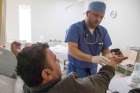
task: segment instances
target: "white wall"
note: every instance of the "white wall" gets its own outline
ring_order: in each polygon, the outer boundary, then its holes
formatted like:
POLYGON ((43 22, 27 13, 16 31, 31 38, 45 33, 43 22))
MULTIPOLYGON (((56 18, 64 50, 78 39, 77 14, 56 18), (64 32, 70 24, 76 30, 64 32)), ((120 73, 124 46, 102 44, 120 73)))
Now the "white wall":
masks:
POLYGON ((14 40, 19 40, 19 23, 18 8, 19 4, 31 4, 31 0, 6 0, 6 36, 7 34, 6 38, 7 42, 10 42, 14 40))
MULTIPOLYGON (((18 12, 17 7, 19 3, 31 4, 32 8, 32 41, 37 41, 42 40, 47 41, 50 39, 56 39, 64 41, 65 33, 66 29, 70 26, 69 25, 77 21, 84 19, 84 14, 85 6, 88 4, 85 2, 77 3, 76 0, 7 0, 7 22, 6 20, 7 24, 6 23, 7 29, 6 28, 7 34, 7 36, 8 40, 19 39, 18 24, 18 12), (68 6, 72 6, 70 5, 74 2, 73 6, 67 9, 65 8, 68 6)), ((140 46, 140 41, 139 43, 140 37, 139 38, 140 32, 140 5, 140 1, 138 0, 100 0, 102 1, 106 1, 107 5, 107 8, 106 15, 102 23, 108 30, 113 42, 113 46, 111 47, 118 47, 122 48, 132 46, 140 46), (113 9, 117 10, 117 18, 113 20, 110 16, 110 11, 113 9)), ((94 1, 92 0, 87 0, 90 1, 94 1)))
POLYGON ((82 11, 84 7, 84 3, 76 3, 75 0, 50 0, 37 0, 32 3, 32 39, 33 41, 44 40, 42 39, 49 41, 47 40, 54 39, 52 40, 56 39, 64 41, 65 34, 66 30, 71 23, 72 25, 72 23, 82 19, 83 17, 83 11, 82 11), (74 3, 73 7, 67 8, 68 6, 72 6, 70 5, 74 3))
POLYGON ((6 32, 7 36, 5 37, 7 37, 7 41, 12 40, 18 39, 18 13, 17 6, 18 8, 17 4, 17 0, 7 0, 6 3, 6 32))
MULTIPOLYGON (((65 7, 69 5, 73 0, 58 0, 53 0, 48 2, 48 0, 37 0, 32 3, 33 10, 32 17, 32 25, 33 35, 32 39, 36 41, 40 38, 41 39, 43 38, 44 40, 55 39, 64 40, 65 34, 65 32, 69 25, 79 20, 82 20, 84 17, 85 4, 81 3, 77 4, 76 1, 74 1, 75 3, 72 7, 67 10, 65 10, 65 7)), ((122 48, 132 46, 140 46, 140 41, 139 43, 140 37, 139 38, 140 32, 140 9, 140 1, 138 0, 108 0, 106 1, 107 5, 107 8, 106 15, 102 23, 108 30, 113 42, 112 48, 113 47, 118 47, 122 48), (114 9, 117 10, 117 17, 116 19, 112 19, 110 16, 110 12, 114 9)), ((92 1, 94 0, 90 0, 88 1, 92 1)), ((103 1, 105 0, 101 0, 99 1, 103 1)))
POLYGON ((138 0, 107 0, 110 1, 106 3, 108 3, 108 8, 107 13, 105 19, 103 23, 107 28, 109 32, 113 42, 113 47, 123 47, 121 48, 133 46, 138 46, 140 47, 140 18, 139 19, 140 15, 140 1, 138 0), (112 19, 109 15, 109 11, 110 13, 111 9, 116 9, 117 11, 117 17, 116 19, 112 19))

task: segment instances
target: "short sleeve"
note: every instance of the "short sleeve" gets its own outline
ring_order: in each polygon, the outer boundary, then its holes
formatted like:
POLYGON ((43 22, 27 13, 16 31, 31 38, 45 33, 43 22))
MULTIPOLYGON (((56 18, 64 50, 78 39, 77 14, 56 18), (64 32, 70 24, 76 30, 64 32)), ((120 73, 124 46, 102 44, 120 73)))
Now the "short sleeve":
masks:
POLYGON ((79 37, 80 37, 78 31, 78 27, 77 27, 74 25, 72 25, 67 31, 66 33, 65 42, 73 42, 78 43, 79 37))
POLYGON ((105 30, 105 35, 103 39, 103 44, 104 42, 103 48, 109 48, 112 44, 111 38, 110 37, 106 29, 105 30))

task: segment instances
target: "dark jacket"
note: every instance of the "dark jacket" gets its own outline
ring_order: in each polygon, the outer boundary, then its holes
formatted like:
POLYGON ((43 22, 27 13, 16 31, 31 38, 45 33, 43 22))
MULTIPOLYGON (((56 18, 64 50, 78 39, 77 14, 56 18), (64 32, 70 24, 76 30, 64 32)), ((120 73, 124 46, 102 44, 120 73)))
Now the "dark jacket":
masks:
POLYGON ((71 76, 70 76, 59 81, 55 82, 45 85, 40 86, 35 88, 30 88, 24 87, 24 91, 26 91, 23 93, 106 93, 106 91, 108 88, 110 81, 114 75, 115 69, 109 66, 103 66, 100 70, 96 75, 91 75, 91 76, 80 79, 78 78, 76 79, 71 76))

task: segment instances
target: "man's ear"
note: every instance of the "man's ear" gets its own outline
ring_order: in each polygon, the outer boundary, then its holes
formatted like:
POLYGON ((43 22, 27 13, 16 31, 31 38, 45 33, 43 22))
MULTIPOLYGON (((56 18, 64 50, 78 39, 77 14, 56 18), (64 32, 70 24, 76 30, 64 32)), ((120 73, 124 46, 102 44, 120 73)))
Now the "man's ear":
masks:
POLYGON ((43 69, 43 70, 41 74, 43 79, 45 80, 49 80, 51 77, 51 72, 53 72, 49 69, 43 69))

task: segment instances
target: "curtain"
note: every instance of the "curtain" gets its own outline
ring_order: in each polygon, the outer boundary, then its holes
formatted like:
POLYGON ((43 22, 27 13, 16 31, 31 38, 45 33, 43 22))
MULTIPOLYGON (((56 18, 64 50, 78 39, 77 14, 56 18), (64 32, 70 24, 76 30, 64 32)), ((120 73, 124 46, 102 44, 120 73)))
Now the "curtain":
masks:
POLYGON ((6 10, 5 6, 6 2, 5 4, 6 0, 0 0, 0 44, 5 44, 6 40, 5 35, 6 30, 5 27, 6 23, 5 25, 6 19, 5 18, 7 17, 5 16, 6 14, 5 15, 6 11, 5 8, 6 10))

